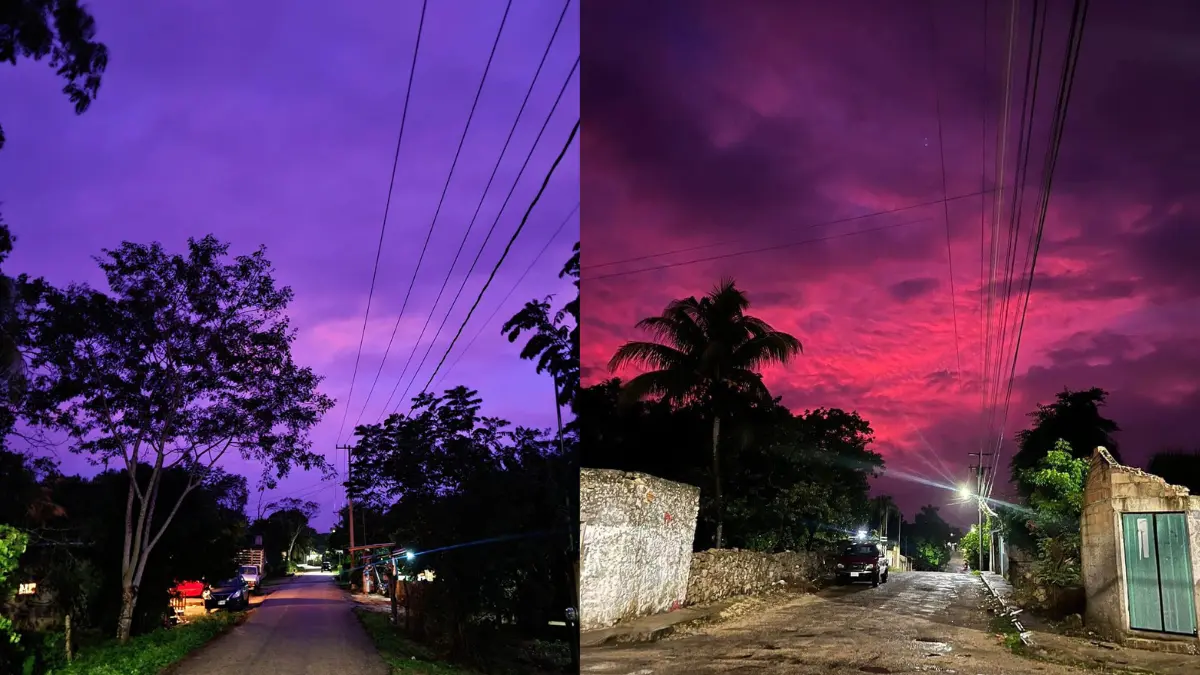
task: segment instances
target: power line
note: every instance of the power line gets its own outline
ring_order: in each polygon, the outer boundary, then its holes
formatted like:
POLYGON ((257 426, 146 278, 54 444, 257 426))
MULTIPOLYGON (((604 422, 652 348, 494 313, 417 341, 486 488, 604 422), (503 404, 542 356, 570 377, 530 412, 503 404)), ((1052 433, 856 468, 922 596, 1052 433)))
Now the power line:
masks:
POLYGON ((461 360, 465 353, 468 352, 482 334, 484 330, 494 319, 541 258, 578 210, 581 205, 577 202, 568 215, 564 218, 520 276, 485 321, 480 324, 479 328, 471 339, 442 374, 436 386, 440 386, 461 360))
MULTIPOLYGON (((1019 350, 1029 303, 1038 253, 1043 235, 1055 170, 1057 163, 1077 67, 1087 15, 1089 0, 1076 0, 1072 12, 1072 24, 1068 40, 1067 54, 1060 77, 1058 100, 1052 125, 1052 139, 1045 161, 1043 190, 1037 217, 1036 239, 1034 245, 1024 304, 1021 312, 1007 394, 1005 399, 1003 423, 1006 423, 1019 350)), ((997 453, 1000 447, 998 442, 997 453)))
MULTIPOLYGON (((581 60, 577 57, 561 87, 550 110, 538 132, 512 184, 470 266, 463 278, 434 336, 430 341, 408 384, 397 403, 397 409, 406 401, 409 392, 434 345, 444 329, 454 308, 461 297, 464 289, 485 250, 488 243, 518 186, 547 128, 579 66, 581 60)), ((404 376, 402 375, 384 407, 385 412, 404 376)))
POLYGON ((539 190, 534 197, 516 229, 507 244, 499 259, 494 266, 489 276, 449 345, 420 393, 423 393, 427 390, 459 338, 497 273, 524 227, 533 209, 537 204, 549 183, 551 178, 572 144, 580 128, 580 122, 577 120, 565 144, 548 171, 539 190))
MULTIPOLYGON (((564 5, 560 16, 532 79, 503 146, 486 184, 451 264, 417 338, 414 342, 397 381, 402 381, 424 337, 435 312, 463 250, 517 129, 520 121, 540 76, 570 4, 569 0, 564 5)), ((480 245, 480 250, 464 277, 463 281, 447 312, 447 318, 455 306, 468 279, 495 229, 495 225, 499 220, 499 213, 480 245)), ((445 325, 447 319, 443 319, 436 333, 430 342, 413 375, 414 380, 429 352, 445 325)), ((556 109, 575 69, 574 66, 542 127, 543 132, 556 109)), ((391 400, 391 396, 384 406, 385 412, 391 400)), ((541 131, 534 143, 534 148, 541 135, 541 131)), ((534 152, 531 146, 530 155, 534 152)))
POLYGON ((439 216, 443 205, 475 113, 495 55, 513 0, 508 0, 482 75, 460 138, 442 191, 407 290, 382 359, 363 407, 358 417, 361 420, 384 366, 408 303, 439 216))
MULTIPOLYGON (((989 423, 997 430, 997 448, 1003 443, 1007 418, 999 419, 1001 392, 1004 388, 1002 377, 1009 353, 1007 345, 1011 344, 1015 334, 1014 282, 1016 278, 1017 249, 1023 220, 1025 182, 1028 178, 1034 120, 1036 116, 1042 59, 1044 48, 1047 20, 1048 3, 1035 0, 1032 10, 1018 141, 1012 208, 1010 212, 1008 227, 1010 233, 1006 255, 1004 286, 1004 297, 999 315, 1000 323, 999 351, 995 362, 994 391, 989 423), (1013 324, 1010 331, 1010 310, 1013 324), (1038 12, 1039 4, 1041 8, 1040 18, 1038 12)), ((1022 276, 1031 257, 1034 233, 1031 232, 1028 251, 1022 267, 1022 276)), ((997 452, 993 457, 993 474, 999 460, 997 452)), ((1014 351, 1013 360, 1014 370, 1016 355, 1014 351)), ((1011 378, 1007 386, 1011 391, 1011 378)), ((1018 298, 1020 293, 1019 287, 1016 292, 1018 298)))
POLYGON ((949 216, 948 195, 944 148, 942 116, 940 100, 940 86, 938 78, 937 62, 938 54, 936 21, 931 0, 929 4, 930 14, 932 62, 940 162, 944 216, 946 233, 946 241, 948 260, 948 270, 953 326, 955 341, 956 362, 959 382, 961 386, 962 372, 961 353, 959 343, 959 333, 957 319, 956 297, 951 240, 951 229, 949 216))
MULTIPOLYGON (((374 261, 366 308, 350 385, 342 418, 334 445, 341 439, 350 406, 358 368, 360 364, 373 293, 376 282, 381 254, 395 181, 401 144, 407 116, 419 47, 428 0, 423 0, 410 68, 410 72, 403 105, 399 131, 392 166, 376 255, 374 261)), ((335 447, 334 460, 337 464, 337 451, 335 447)))
POLYGON ((648 272, 748 255, 788 248, 797 246, 887 230, 930 222, 929 218, 911 221, 907 221, 890 225, 810 239, 789 242, 753 249, 711 256, 650 267, 583 278, 582 281, 594 281, 648 272))
MULTIPOLYGON (((988 194, 995 190, 982 190, 980 191, 948 197, 944 195, 940 199, 843 218, 804 225, 795 229, 809 229, 853 222, 878 216, 887 215, 920 208, 942 204, 948 201, 954 201, 988 194)), ((711 248, 723 247, 746 242, 748 238, 744 238, 726 240, 714 243, 698 245, 662 252, 643 255, 600 263, 586 265, 582 267, 583 271, 612 266, 711 248)))

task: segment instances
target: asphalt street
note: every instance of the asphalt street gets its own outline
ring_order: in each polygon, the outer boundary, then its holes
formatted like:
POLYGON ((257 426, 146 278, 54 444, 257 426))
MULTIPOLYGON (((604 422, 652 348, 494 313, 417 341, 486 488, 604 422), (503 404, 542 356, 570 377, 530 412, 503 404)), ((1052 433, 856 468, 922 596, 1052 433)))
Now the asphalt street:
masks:
POLYGON ((653 675, 717 673, 837 674, 938 672, 977 675, 1061 675, 1086 672, 1073 668, 1038 662, 1010 653, 988 629, 988 614, 982 609, 983 591, 980 581, 969 574, 942 572, 910 572, 893 574, 888 583, 872 588, 869 584, 830 588, 815 594, 768 599, 744 615, 655 643, 584 649, 580 673, 600 675, 653 675))
POLYGON ((243 624, 234 628, 186 660, 174 671, 175 675, 225 675, 229 673, 253 673, 257 675, 388 675, 388 669, 351 610, 353 606, 344 592, 335 586, 328 573, 301 573, 282 585, 274 586, 243 624))

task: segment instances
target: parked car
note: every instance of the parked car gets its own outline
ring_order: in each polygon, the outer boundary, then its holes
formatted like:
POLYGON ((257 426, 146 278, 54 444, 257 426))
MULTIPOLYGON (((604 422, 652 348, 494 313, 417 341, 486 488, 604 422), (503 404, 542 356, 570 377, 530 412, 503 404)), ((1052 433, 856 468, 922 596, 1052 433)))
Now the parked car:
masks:
POLYGON ((837 583, 842 584, 870 581, 874 587, 887 582, 890 568, 886 553, 882 545, 876 542, 866 541, 855 541, 844 546, 835 567, 837 583))
POLYGON ((249 607, 250 589, 245 579, 239 575, 213 585, 204 592, 205 610, 224 609, 231 611, 243 610, 249 607))
POLYGON ((333 567, 331 561, 323 561, 321 567, 321 571, 332 571, 333 567))
POLYGON ((206 585, 203 581, 185 581, 177 583, 173 590, 174 593, 183 598, 197 598, 202 597, 206 585))
POLYGON ((262 580, 262 566, 257 564, 243 564, 238 568, 237 572, 246 582, 248 587, 251 592, 257 591, 260 588, 262 580))

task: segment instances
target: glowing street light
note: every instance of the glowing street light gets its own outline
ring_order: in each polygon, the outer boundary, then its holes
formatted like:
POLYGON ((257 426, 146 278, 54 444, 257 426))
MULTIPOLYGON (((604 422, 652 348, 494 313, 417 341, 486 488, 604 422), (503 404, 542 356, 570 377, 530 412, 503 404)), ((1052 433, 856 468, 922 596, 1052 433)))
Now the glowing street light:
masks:
POLYGON ((962 499, 967 500, 971 498, 972 494, 970 488, 966 485, 959 486, 958 493, 962 499))
POLYGON ((865 540, 867 536, 867 534, 866 530, 858 530, 857 534, 857 538, 860 540, 865 540))
POLYGON ((405 555, 406 559, 411 562, 415 559, 415 553, 411 551, 407 551, 405 555))

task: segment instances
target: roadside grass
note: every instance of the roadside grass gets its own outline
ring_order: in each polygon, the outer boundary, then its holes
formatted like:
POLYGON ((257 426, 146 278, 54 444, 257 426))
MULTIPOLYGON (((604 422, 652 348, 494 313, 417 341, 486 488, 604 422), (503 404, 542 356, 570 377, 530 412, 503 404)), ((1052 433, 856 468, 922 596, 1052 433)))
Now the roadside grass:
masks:
POLYGON ((121 645, 112 640, 85 650, 70 664, 62 668, 51 671, 51 675, 157 675, 165 669, 177 663, 196 650, 243 620, 246 613, 231 613, 219 612, 170 629, 160 629, 132 638, 127 645, 121 645))
POLYGON ((383 613, 366 611, 356 607, 354 612, 372 639, 378 651, 390 668, 392 675, 470 675, 472 671, 439 660, 425 647, 405 637, 390 624, 389 615, 383 613))
POLYGON ((1012 619, 1006 616, 998 614, 993 614, 989 622, 989 631, 999 636, 1003 645, 1010 651, 1015 654, 1022 655, 1028 655, 1028 651, 1025 645, 1021 640, 1019 632, 1013 624, 1012 619))

